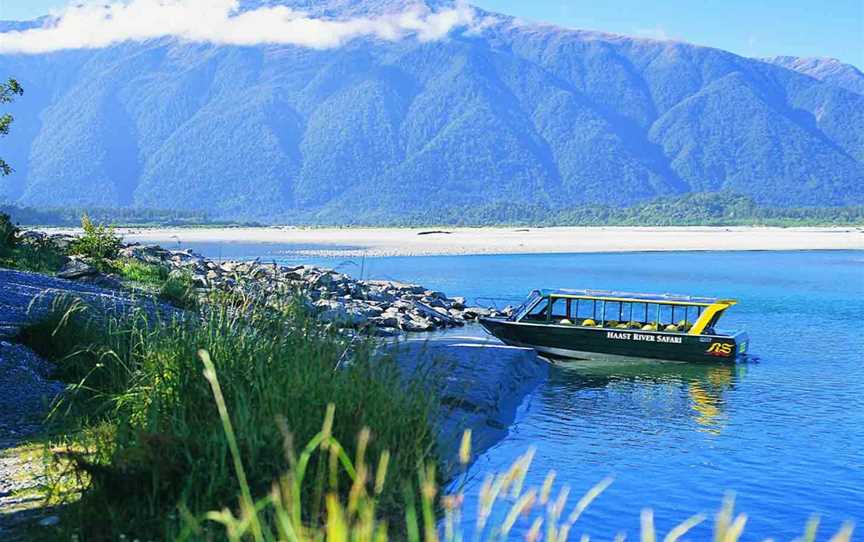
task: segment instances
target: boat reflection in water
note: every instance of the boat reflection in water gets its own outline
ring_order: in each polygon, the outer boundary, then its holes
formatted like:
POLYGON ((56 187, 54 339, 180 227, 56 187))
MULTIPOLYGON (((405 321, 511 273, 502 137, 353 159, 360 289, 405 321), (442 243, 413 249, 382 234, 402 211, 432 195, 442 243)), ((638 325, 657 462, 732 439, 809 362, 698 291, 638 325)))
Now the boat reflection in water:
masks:
MULTIPOLYGON (((605 416, 612 412, 621 413, 621 406, 649 424, 660 420, 677 421, 687 418, 696 424, 699 431, 719 435, 727 421, 726 396, 746 374, 747 364, 662 362, 634 359, 603 363, 592 361, 568 361, 555 363, 550 373, 549 384, 544 391, 543 401, 551 401, 564 417, 569 410, 574 417, 583 418, 594 415, 605 416), (633 410, 634 405, 645 410, 641 413, 633 410), (604 404, 606 401, 619 404, 604 404)), ((632 422, 639 425, 638 419, 632 422)))

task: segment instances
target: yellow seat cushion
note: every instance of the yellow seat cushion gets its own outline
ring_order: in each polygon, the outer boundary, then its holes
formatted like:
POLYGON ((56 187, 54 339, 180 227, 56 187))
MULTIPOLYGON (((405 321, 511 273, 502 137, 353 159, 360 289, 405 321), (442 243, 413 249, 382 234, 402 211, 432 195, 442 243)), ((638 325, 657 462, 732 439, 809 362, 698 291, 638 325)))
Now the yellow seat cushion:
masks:
POLYGON ((592 319, 584 319, 581 325, 587 327, 596 327, 596 322, 592 319))
POLYGON ((655 331, 659 330, 657 324, 651 323, 650 324, 646 324, 642 326, 641 330, 651 331, 655 331))
POLYGON ((668 331, 672 332, 679 331, 679 327, 678 326, 673 324, 669 324, 664 327, 664 331, 668 331))

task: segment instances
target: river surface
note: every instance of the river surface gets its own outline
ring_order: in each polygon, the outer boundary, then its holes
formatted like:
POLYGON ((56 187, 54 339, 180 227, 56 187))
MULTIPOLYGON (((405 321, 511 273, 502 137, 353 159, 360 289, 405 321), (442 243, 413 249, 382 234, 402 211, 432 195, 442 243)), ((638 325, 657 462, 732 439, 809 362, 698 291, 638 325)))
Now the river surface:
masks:
MULTIPOLYGON (((801 534, 807 518, 816 513, 822 520, 820 540, 837 530, 844 519, 854 520, 864 532, 864 281, 864 251, 583 254, 337 258, 304 257, 285 245, 202 244, 190 245, 209 256, 325 265, 358 277, 395 279, 417 283, 483 304, 516 303, 533 288, 570 287, 733 297, 741 301, 721 321, 720 329, 746 328, 757 361, 728 365, 628 362, 610 364, 580 363, 553 367, 547 380, 523 403, 507 437, 476 460, 467 473, 465 515, 473 519, 484 473, 504 470, 530 447, 537 449, 525 484, 540 486, 551 469, 557 473, 556 491, 565 483, 572 488, 569 509, 583 492, 608 475, 615 481, 589 508, 573 529, 571 540, 586 532, 594 539, 610 539, 621 530, 637 540, 641 509, 653 507, 659 533, 699 512, 713 513, 729 491, 736 495, 736 508, 749 514, 744 540, 789 540, 801 534)), ((511 538, 520 540, 531 524, 531 518, 518 520, 511 538)), ((688 538, 708 540, 710 519, 688 538)), ((460 333, 483 333, 474 325, 460 333)))

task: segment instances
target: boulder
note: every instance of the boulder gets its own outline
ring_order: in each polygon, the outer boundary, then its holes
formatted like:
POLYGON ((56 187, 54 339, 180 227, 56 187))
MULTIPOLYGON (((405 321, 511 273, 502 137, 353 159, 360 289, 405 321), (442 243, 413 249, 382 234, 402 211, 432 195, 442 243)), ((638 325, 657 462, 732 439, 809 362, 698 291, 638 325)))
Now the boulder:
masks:
POLYGON ((399 319, 399 326, 403 331, 410 332, 422 332, 429 331, 435 328, 434 324, 427 319, 418 316, 404 315, 399 319))
POLYGON ((398 316, 386 313, 385 312, 382 316, 370 318, 370 322, 379 327, 399 328, 400 324, 400 320, 398 316))
POLYGON ((469 307, 464 309, 464 314, 466 318, 472 318, 472 319, 483 316, 490 316, 494 313, 492 310, 480 307, 469 307))
POLYGON ((75 280, 83 282, 111 290, 120 290, 125 288, 122 280, 118 275, 110 274, 96 273, 96 274, 84 276, 75 280))
POLYGON ((79 279, 84 277, 97 275, 100 272, 95 268, 79 258, 71 258, 57 273, 57 277, 72 280, 79 279))
POLYGON ((320 300, 314 303, 318 314, 318 319, 324 322, 331 323, 344 327, 355 327, 363 325, 369 321, 366 315, 352 307, 337 301, 327 300, 320 300))
POLYGON ((416 374, 429 374, 425 381, 438 382, 441 401, 439 442, 445 462, 454 468, 457 464, 456 457, 462 434, 465 429, 472 429, 472 457, 476 457, 505 437, 515 418, 517 408, 548 374, 548 364, 540 359, 532 349, 507 346, 492 338, 478 337, 447 336, 433 339, 411 339, 382 347, 384 351, 394 356, 402 373, 406 378, 416 374))
POLYGON ((395 327, 379 326, 375 328, 375 336, 380 337, 396 337, 401 335, 402 331, 395 327))

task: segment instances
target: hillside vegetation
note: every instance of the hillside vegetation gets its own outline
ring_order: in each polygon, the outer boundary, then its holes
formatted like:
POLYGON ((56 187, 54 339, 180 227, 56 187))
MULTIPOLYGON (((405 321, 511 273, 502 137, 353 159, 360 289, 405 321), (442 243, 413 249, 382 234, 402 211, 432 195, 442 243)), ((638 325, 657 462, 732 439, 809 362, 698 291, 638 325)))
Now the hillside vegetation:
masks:
MULTIPOLYGON (((446 216, 464 208, 472 215, 512 204, 558 210, 593 204, 618 206, 695 192, 727 191, 749 196, 757 205, 775 207, 864 205, 864 95, 779 65, 700 46, 521 23, 507 17, 478 12, 488 24, 476 32, 458 31, 439 41, 361 39, 336 49, 314 50, 292 46, 216 46, 166 39, 124 43, 100 49, 0 56, 0 73, 14 75, 27 90, 27 98, 12 105, 17 131, 4 142, 4 157, 18 170, 1 185, 0 199, 26 207, 131 207, 197 212, 234 220, 329 223, 405 221, 414 216, 446 216)), ((364 2, 332 0, 314 8, 333 17, 363 14, 364 2)), ((374 2, 375 10, 388 11, 388 1, 374 2)), ((392 10, 404 9, 404 2, 393 0, 392 10)), ((307 5, 299 0, 281 0, 287 5, 307 5)))
MULTIPOLYGON (((696 225, 719 226, 745 225, 798 226, 840 226, 864 224, 864 206, 830 207, 767 207, 758 205, 749 197, 722 192, 718 193, 695 193, 672 197, 658 198, 624 207, 596 204, 557 208, 542 204, 507 202, 442 207, 430 212, 408 211, 395 216, 387 213, 370 213, 330 220, 318 218, 312 213, 296 216, 293 224, 318 226, 335 225, 389 226, 402 227, 439 225, 458 226, 530 225, 547 226, 692 226, 696 225)), ((0 212, 10 215, 15 223, 34 226, 78 226, 82 215, 87 214, 97 221, 124 226, 263 226, 260 222, 217 219, 203 212, 141 209, 69 208, 39 209, 0 205, 0 212)))

